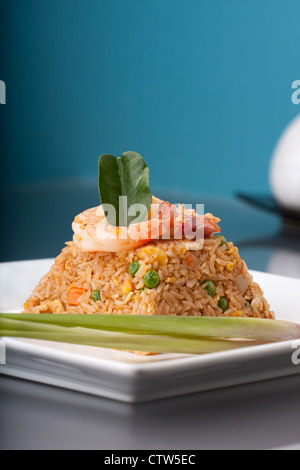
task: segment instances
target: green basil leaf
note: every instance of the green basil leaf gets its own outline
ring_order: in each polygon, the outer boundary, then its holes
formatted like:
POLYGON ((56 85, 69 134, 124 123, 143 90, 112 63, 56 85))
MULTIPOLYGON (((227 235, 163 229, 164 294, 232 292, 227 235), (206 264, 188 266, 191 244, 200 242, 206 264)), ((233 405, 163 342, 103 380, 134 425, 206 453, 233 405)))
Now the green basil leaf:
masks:
POLYGON ((99 158, 99 177, 98 181, 100 198, 106 215, 107 220, 111 225, 118 226, 127 226, 134 222, 140 222, 145 220, 150 209, 152 200, 152 195, 149 186, 149 169, 143 158, 136 152, 129 151, 124 153, 118 158, 112 155, 103 154, 99 158), (139 204, 137 213, 129 213, 129 209, 135 204, 139 204), (112 206, 114 211, 108 210, 112 206))

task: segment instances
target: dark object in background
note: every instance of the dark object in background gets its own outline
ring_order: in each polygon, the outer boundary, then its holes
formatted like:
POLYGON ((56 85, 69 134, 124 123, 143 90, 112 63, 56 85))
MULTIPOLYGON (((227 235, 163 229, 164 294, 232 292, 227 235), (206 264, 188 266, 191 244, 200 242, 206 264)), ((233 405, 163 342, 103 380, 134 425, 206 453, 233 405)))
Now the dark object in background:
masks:
POLYGON ((300 212, 287 209, 283 207, 278 204, 273 196, 264 194, 258 195, 246 194, 238 192, 236 195, 239 199, 265 211, 281 216, 283 221, 283 231, 290 232, 298 232, 300 235, 300 212))

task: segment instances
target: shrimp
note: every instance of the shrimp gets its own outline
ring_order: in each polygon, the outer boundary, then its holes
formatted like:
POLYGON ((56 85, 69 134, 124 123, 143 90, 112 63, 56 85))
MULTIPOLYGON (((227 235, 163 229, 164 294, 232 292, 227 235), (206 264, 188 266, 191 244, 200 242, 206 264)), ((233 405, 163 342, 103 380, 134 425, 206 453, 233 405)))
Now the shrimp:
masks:
POLYGON ((102 205, 87 210, 76 216, 73 222, 72 227, 74 234, 73 239, 75 244, 81 251, 102 252, 117 252, 124 251, 140 247, 148 243, 152 240, 163 239, 176 239, 185 237, 192 238, 194 232, 201 230, 204 237, 207 237, 216 232, 220 232, 220 229, 216 223, 220 220, 215 218, 210 214, 203 216, 196 214, 189 214, 182 210, 178 210, 174 205, 160 199, 153 197, 151 206, 148 217, 145 221, 138 223, 134 223, 126 227, 114 227, 107 222, 102 205))

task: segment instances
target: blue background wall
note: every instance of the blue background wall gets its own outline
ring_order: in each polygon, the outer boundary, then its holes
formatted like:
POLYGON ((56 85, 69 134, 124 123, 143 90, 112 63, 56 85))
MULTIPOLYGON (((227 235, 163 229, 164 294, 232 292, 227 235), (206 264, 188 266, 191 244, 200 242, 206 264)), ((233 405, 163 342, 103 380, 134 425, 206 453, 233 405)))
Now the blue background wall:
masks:
POLYGON ((82 176, 96 178, 98 156, 102 153, 118 154, 130 149, 141 153, 150 166, 152 186, 215 193, 230 194, 238 189, 264 191, 268 190, 268 168, 273 148, 283 128, 300 110, 291 101, 291 83, 299 78, 300 0, 105 0, 7 0, 1 2, 1 51, 0 78, 7 83, 7 105, 0 108, 2 162, 1 179, 5 185, 82 176))

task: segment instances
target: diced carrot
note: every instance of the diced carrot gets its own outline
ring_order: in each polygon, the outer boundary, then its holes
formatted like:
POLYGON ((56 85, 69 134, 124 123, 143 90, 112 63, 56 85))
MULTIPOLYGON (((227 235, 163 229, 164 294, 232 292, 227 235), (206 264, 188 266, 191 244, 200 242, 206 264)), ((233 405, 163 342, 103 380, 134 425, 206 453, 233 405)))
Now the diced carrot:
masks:
POLYGON ((192 256, 190 255, 188 255, 186 259, 186 261, 188 265, 189 266, 193 268, 194 266, 194 261, 192 256))
POLYGON ((69 290, 68 297, 69 305, 76 306, 79 304, 79 300, 83 293, 86 292, 86 289, 81 288, 77 287, 71 287, 69 290))

